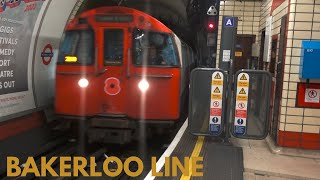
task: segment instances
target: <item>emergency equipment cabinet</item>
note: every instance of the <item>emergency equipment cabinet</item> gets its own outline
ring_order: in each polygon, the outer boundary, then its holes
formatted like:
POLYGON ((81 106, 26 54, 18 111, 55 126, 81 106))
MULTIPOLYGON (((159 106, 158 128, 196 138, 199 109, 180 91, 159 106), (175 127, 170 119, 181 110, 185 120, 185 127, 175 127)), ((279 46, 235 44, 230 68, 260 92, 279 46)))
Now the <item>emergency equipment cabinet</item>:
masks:
POLYGON ((300 78, 309 80, 310 79, 320 79, 320 41, 315 41, 306 40, 302 41, 301 63, 300 64, 300 78))

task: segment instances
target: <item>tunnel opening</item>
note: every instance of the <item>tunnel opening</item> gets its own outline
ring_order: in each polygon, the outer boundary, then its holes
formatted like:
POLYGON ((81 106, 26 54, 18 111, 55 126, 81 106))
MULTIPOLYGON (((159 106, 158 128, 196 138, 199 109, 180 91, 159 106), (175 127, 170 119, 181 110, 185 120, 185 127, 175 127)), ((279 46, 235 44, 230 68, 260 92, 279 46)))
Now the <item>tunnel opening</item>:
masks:
MULTIPOLYGON (((149 0, 113 0, 107 1, 97 0, 83 1, 76 13, 76 16, 87 10, 105 6, 122 6, 136 9, 146 13, 154 17, 164 24, 176 34, 196 52, 197 58, 201 61, 199 65, 213 67, 215 66, 216 52, 216 44, 209 46, 207 45, 208 37, 208 29, 206 29, 208 17, 207 12, 208 7, 215 5, 219 13, 219 9, 220 0, 177 0, 173 1, 167 0, 159 0, 155 1, 149 0)), ((218 20, 219 14, 217 14, 213 20, 215 24, 218 24, 218 20)), ((217 37, 217 28, 215 30, 213 37, 217 37)), ((214 40, 216 43, 216 38, 214 40)))

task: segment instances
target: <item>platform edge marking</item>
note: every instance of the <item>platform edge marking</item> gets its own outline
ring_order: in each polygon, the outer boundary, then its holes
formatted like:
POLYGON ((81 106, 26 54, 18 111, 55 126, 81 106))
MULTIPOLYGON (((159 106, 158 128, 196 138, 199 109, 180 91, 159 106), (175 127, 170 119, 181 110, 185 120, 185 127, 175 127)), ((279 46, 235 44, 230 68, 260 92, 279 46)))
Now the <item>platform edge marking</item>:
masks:
MULTIPOLYGON (((170 157, 173 151, 176 147, 180 141, 188 125, 188 119, 186 119, 184 123, 178 132, 175 137, 166 150, 162 155, 158 161, 156 163, 156 172, 159 172, 161 170, 165 163, 165 157, 170 157)), ((146 177, 145 176, 144 180, 152 180, 156 177, 154 176, 152 176, 152 170, 150 170, 146 177)))
MULTIPOLYGON (((190 157, 190 159, 194 157, 199 157, 204 141, 205 136, 204 138, 204 136, 199 136, 196 143, 193 151, 190 157)), ((180 179, 181 180, 190 180, 192 173, 192 165, 190 165, 189 168, 189 174, 188 176, 182 175, 180 179)))

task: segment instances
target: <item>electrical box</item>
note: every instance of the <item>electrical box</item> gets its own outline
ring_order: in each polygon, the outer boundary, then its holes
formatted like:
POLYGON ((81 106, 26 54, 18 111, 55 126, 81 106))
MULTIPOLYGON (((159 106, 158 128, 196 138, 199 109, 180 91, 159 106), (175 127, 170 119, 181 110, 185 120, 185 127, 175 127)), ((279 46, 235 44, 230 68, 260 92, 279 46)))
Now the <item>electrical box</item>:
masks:
POLYGON ((320 41, 311 41, 307 40, 309 41, 302 41, 301 64, 300 62, 300 78, 305 79, 320 79, 320 41))

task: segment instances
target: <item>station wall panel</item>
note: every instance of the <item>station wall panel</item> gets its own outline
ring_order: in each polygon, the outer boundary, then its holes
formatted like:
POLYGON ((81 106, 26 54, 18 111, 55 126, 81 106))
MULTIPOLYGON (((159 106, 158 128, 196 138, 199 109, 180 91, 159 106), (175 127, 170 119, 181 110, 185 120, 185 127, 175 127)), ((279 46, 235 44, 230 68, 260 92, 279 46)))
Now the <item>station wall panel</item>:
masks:
MULTIPOLYGON (((320 40, 320 28, 313 28, 318 25, 319 18, 315 19, 319 13, 317 8, 320 4, 320 2, 316 1, 291 0, 289 6, 290 7, 289 11, 288 31, 287 36, 288 34, 285 62, 284 79, 282 101, 281 114, 278 138, 278 144, 282 146, 310 149, 320 149, 320 109, 315 107, 312 108, 300 106, 297 99, 305 98, 298 95, 299 91, 298 84, 305 83, 305 80, 299 79, 299 72, 301 56, 301 46, 302 40, 320 40)), ((319 83, 319 80, 311 80, 311 83, 319 83)), ((277 11, 275 10, 273 14, 277 11)))
MULTIPOLYGON (((244 17, 242 21, 239 22, 238 34, 257 34, 257 43, 261 44, 261 31, 266 28, 267 20, 271 15, 272 19, 272 30, 270 34, 271 37, 278 36, 278 40, 280 37, 281 17, 288 14, 287 30, 287 40, 285 52, 285 63, 283 79, 283 86, 279 125, 278 144, 282 146, 315 149, 320 149, 319 145, 320 141, 320 109, 316 108, 298 107, 297 104, 298 83, 305 83, 305 81, 299 78, 299 73, 301 54, 301 40, 320 40, 320 10, 318 7, 320 6, 320 2, 316 0, 263 0, 257 5, 251 2, 256 7, 252 9, 259 8, 257 17, 255 9, 252 17, 244 17), (252 21, 254 31, 250 32, 243 32, 249 30, 250 23, 245 21, 252 21), (255 29, 255 21, 258 21, 258 30, 255 29), (295 138, 299 136, 304 138, 295 138)), ((231 1, 227 1, 221 4, 220 15, 239 15, 246 9, 241 7, 243 3, 231 1)), ((320 80, 311 80, 311 83, 320 83, 320 80)), ((279 43, 277 43, 277 55, 279 51, 279 43)), ((250 16, 252 13, 242 13, 250 16)), ((278 57, 276 57, 276 62, 278 62, 278 57)), ((269 70, 267 65, 265 69, 269 70)), ((218 40, 218 48, 220 43, 218 40)), ((222 24, 220 20, 220 27, 222 24)), ((270 46, 266 48, 272 48, 270 46)))

